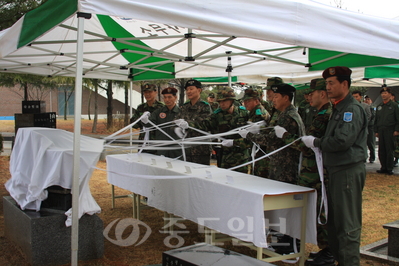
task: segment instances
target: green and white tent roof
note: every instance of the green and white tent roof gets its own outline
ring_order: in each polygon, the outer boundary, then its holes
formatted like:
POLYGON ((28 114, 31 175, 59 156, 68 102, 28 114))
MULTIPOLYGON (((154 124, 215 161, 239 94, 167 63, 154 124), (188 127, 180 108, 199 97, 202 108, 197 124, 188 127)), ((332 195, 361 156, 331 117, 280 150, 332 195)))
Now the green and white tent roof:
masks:
POLYGON ((378 18, 342 10, 310 1, 266 0, 259 1, 221 0, 216 1, 184 0, 50 0, 42 6, 28 13, 12 27, 0 33, 0 72, 27 73, 51 76, 76 76, 77 12, 92 14, 85 22, 83 68, 84 77, 121 80, 137 80, 202 77, 220 77, 227 76, 226 70, 230 56, 232 68, 231 74, 248 80, 252 77, 265 80, 271 76, 280 76, 291 82, 320 76, 320 71, 331 65, 345 65, 353 68, 357 67, 399 64, 399 21, 378 18))

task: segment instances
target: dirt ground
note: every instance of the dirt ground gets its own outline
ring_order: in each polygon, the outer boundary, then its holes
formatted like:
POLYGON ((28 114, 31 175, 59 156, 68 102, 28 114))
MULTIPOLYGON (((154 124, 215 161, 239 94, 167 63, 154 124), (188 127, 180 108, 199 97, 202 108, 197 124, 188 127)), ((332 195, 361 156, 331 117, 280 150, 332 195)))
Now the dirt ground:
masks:
MULTIPOLYGON (((363 226, 361 246, 366 245, 387 237, 387 231, 382 228, 382 224, 397 220, 399 205, 397 198, 397 193, 399 186, 399 178, 395 176, 378 175, 368 173, 364 194, 363 226)), ((136 266, 158 264, 162 264, 162 252, 170 249, 164 243, 166 236, 163 232, 163 213, 155 209, 149 208, 143 210, 141 220, 151 228, 152 232, 149 238, 143 243, 137 246, 133 245, 124 247, 114 244, 109 239, 104 239, 105 250, 103 258, 87 261, 80 261, 78 265, 95 265, 136 266)), ((117 219, 132 218, 132 203, 130 198, 116 199, 116 206, 112 210, 111 201, 111 186, 107 181, 106 172, 101 170, 95 170, 90 181, 91 192, 102 210, 98 215, 103 221, 105 228, 117 219)), ((23 266, 28 264, 19 248, 9 241, 4 235, 4 226, 3 207, 1 203, 0 208, 0 265, 16 265, 23 266)), ((198 233, 198 226, 190 221, 182 221, 189 233, 182 235, 185 246, 204 241, 203 234, 198 233)), ((9 195, 3 184, 10 178, 8 156, 0 156, 0 197, 9 195)), ((255 252, 245 247, 235 247, 228 241, 222 247, 255 257, 255 252)), ((399 264, 388 263, 362 258, 361 265, 369 265, 382 266, 399 264)), ((82 134, 91 134, 91 122, 82 121, 82 134)), ((127 195, 128 191, 116 188, 116 195, 127 195)), ((122 238, 128 237, 132 232, 128 227, 124 232, 122 238)), ((96 165, 101 169, 106 169, 106 164, 103 160, 96 165)), ((108 234, 110 239, 115 239, 115 232, 113 227, 108 234)), ((306 248, 307 252, 318 249, 314 246, 307 244, 306 248)), ((278 262, 275 265, 298 265, 278 262)), ((62 123, 57 123, 57 128, 63 128, 62 123)), ((104 127, 102 134, 107 134, 104 127)), ((172 240, 171 244, 178 244, 172 240)), ((3 130, 0 125, 0 133, 3 130)), ((63 127, 68 130, 67 126, 63 127)))

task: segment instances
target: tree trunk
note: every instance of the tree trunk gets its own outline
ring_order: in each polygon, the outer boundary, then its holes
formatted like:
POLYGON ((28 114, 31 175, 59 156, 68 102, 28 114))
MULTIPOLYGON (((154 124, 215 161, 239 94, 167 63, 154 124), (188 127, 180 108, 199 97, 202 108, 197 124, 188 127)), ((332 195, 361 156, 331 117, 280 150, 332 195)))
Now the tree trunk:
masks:
POLYGON ((94 85, 95 90, 94 99, 94 116, 92 129, 92 133, 97 133, 97 129, 98 111, 98 81, 96 80, 94 81, 95 87, 94 85))
POLYGON ((89 90, 88 105, 88 112, 87 110, 88 114, 88 119, 91 120, 90 110, 91 108, 90 109, 91 105, 90 107, 91 101, 92 91, 91 89, 87 89, 89 90))
POLYGON ((67 94, 67 90, 68 89, 64 88, 64 120, 67 120, 67 116, 68 102, 67 94))
POLYGON ((108 81, 107 92, 107 104, 108 102, 107 109, 107 129, 110 130, 112 129, 113 123, 113 119, 112 114, 113 108, 112 104, 113 100, 112 83, 112 81, 110 80, 108 81))

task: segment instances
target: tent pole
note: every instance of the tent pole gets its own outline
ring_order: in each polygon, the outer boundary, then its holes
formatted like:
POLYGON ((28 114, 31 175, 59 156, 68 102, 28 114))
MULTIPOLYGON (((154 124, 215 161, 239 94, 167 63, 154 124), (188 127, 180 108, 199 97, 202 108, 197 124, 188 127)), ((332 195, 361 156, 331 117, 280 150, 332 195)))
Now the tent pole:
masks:
MULTIPOLYGON (((133 82, 131 79, 130 84, 130 97, 129 101, 130 109, 129 107, 130 111, 130 118, 133 117, 133 110, 132 103, 133 99, 132 101, 133 96, 132 98, 133 88, 133 82)), ((130 127, 130 146, 132 146, 132 127, 130 127)))
MULTIPOLYGON (((228 56, 228 62, 226 70, 227 73, 228 71, 228 86, 231 87, 231 73, 233 69, 232 66, 231 62, 231 58, 232 57, 228 56)), ((231 51, 226 51, 226 54, 231 54, 231 51)))
POLYGON ((84 30, 84 18, 78 15, 77 48, 76 68, 75 91, 74 123, 74 134, 73 157, 73 173, 72 196, 72 219, 71 242, 71 265, 76 266, 78 265, 78 250, 79 228, 79 200, 80 168, 80 145, 81 123, 82 95, 83 52, 84 30))

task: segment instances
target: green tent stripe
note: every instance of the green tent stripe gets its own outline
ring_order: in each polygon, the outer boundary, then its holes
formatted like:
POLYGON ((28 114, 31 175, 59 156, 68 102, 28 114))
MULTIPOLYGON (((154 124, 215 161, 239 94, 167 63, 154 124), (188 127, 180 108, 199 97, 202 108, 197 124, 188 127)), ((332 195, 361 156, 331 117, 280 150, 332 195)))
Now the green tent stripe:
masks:
POLYGON ((312 48, 309 48, 309 54, 308 58, 311 65, 313 66, 309 69, 310 71, 323 70, 332 66, 346 66, 350 68, 357 67, 365 67, 375 65, 386 65, 399 64, 399 60, 379 57, 374 56, 370 56, 355 54, 349 54, 333 59, 329 59, 325 62, 318 64, 313 65, 313 63, 335 56, 342 54, 342 52, 324 50, 312 48))
POLYGON ((394 65, 392 66, 370 67, 366 68, 365 69, 364 77, 369 79, 376 78, 399 78, 399 65, 394 65))
MULTIPOLYGON (((122 27, 110 17, 105 15, 97 15, 97 16, 105 31, 108 36, 114 38, 119 38, 136 37, 122 27)), ((141 69, 131 69, 132 79, 135 80, 163 79, 170 79, 174 78, 174 74, 163 73, 152 71, 145 71, 141 69)), ((154 56, 146 59, 142 61, 137 65, 158 62, 160 63, 151 68, 155 69, 169 72, 174 73, 174 63, 163 63, 167 59, 159 58, 154 56)), ((132 51, 151 52, 150 50, 145 49, 132 46, 123 43, 113 42, 114 47, 118 50, 127 49, 132 51)), ((131 53, 121 53, 128 62, 134 62, 143 58, 146 55, 131 53)), ((127 41, 141 46, 150 47, 139 40, 127 41)))
POLYGON ((35 9, 25 14, 17 48, 23 47, 42 35, 69 17, 77 11, 77 0, 48 0, 47 2, 35 9))
MULTIPOLYGON (((207 83, 216 82, 222 82, 227 83, 228 81, 228 77, 199 77, 194 79, 199 81, 202 82, 209 82, 207 83)), ((232 76, 231 78, 231 82, 237 82, 237 76, 232 76)))

